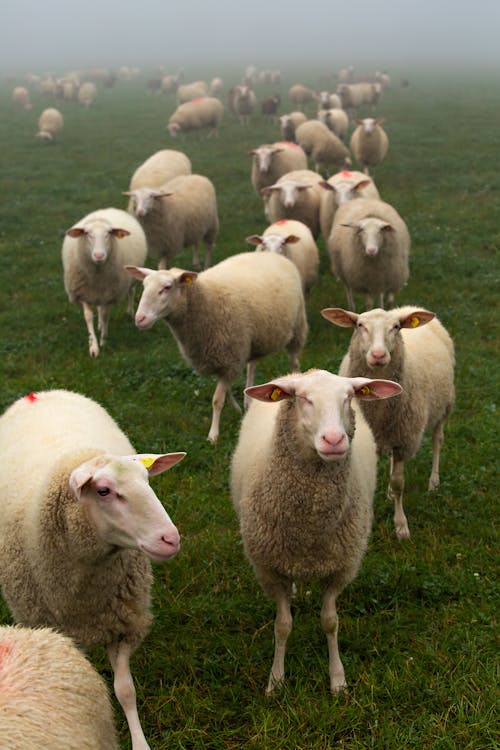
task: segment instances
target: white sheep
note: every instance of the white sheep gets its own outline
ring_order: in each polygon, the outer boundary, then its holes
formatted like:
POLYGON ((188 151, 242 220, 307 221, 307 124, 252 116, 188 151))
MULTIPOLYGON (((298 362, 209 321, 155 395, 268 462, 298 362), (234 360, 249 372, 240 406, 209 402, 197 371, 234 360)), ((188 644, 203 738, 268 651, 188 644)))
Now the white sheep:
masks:
POLYGON ((326 190, 322 196, 320 207, 320 224, 323 237, 327 240, 330 234, 336 210, 341 205, 351 200, 361 198, 369 198, 380 199, 379 193, 371 177, 358 171, 342 170, 319 184, 326 190))
POLYGON ((64 123, 63 117, 59 110, 55 108, 47 108, 41 112, 38 122, 38 131, 36 136, 47 142, 53 141, 62 131, 64 123))
POLYGON ((227 395, 238 409, 230 390, 232 381, 247 367, 247 386, 252 385, 257 360, 270 353, 286 349, 292 369, 299 369, 299 357, 307 335, 307 324, 301 280, 296 267, 286 258, 273 254, 243 253, 231 256, 199 274, 179 269, 155 272, 149 269, 128 267, 129 273, 143 281, 144 289, 136 314, 136 326, 142 330, 148 329, 159 319, 164 318, 173 334, 183 357, 201 375, 217 375, 217 382, 212 401, 212 419, 208 439, 214 443, 218 437, 221 412, 227 395))
POLYGON ((91 106, 95 101, 97 97, 97 87, 94 82, 89 81, 82 83, 78 89, 77 98, 79 103, 83 105, 87 108, 91 106))
POLYGON ((184 457, 184 453, 160 455, 136 454, 128 439, 108 413, 97 402, 64 389, 30 394, 12 404, 0 418, 0 494, 2 501, 0 520, 0 580, 3 596, 15 620, 24 625, 54 627, 72 638, 84 648, 105 644, 113 670, 115 694, 123 709, 131 732, 133 750, 148 750, 138 716, 135 693, 129 665, 130 656, 146 635, 151 622, 150 593, 152 578, 150 559, 157 562, 169 560, 179 550, 179 534, 160 501, 149 485, 148 478, 172 466, 184 457))
POLYGON ((350 138, 350 148, 356 160, 361 166, 365 174, 369 174, 369 170, 377 165, 384 159, 387 154, 389 146, 389 140, 387 134, 380 125, 384 122, 384 118, 365 118, 362 120, 355 120, 357 126, 350 138))
POLYGON ((288 172, 300 169, 307 169, 307 157, 302 148, 295 143, 289 142, 277 142, 270 144, 265 144, 247 152, 252 156, 251 183, 254 189, 259 195, 262 188, 271 185, 288 172))
POLYGON ((318 173, 306 169, 294 170, 284 175, 273 185, 263 188, 261 192, 266 200, 265 214, 271 224, 282 219, 294 219, 300 221, 308 226, 316 240, 320 231, 319 212, 323 189, 319 184, 323 179, 318 173))
POLYGON ((306 299, 317 280, 319 265, 319 250, 310 230, 306 225, 299 221, 285 219, 269 225, 262 235, 252 235, 246 238, 247 242, 257 246, 257 250, 277 253, 286 256, 297 268, 302 280, 304 295, 306 299))
MULTIPOLYGON (((191 174, 192 170, 191 162, 188 156, 181 151, 169 149, 163 149, 154 153, 141 164, 134 172, 131 178, 128 190, 123 195, 130 195, 130 192, 142 188, 155 188, 160 186, 177 176, 191 174)), ((128 213, 133 213, 134 200, 131 195, 127 209, 128 213)))
POLYGON ((222 78, 218 77, 214 77, 210 82, 208 92, 210 96, 218 96, 222 93, 223 87, 223 82, 222 78))
POLYGON ((298 126, 307 120, 306 115, 301 111, 294 111, 280 116, 280 129, 283 140, 288 141, 295 141, 295 131, 298 126))
POLYGON ((288 97, 291 102, 300 109, 303 109, 305 105, 315 100, 315 92, 310 88, 302 84, 294 84, 289 88, 288 97))
POLYGON ((250 117, 255 110, 257 101, 255 93, 251 87, 247 85, 236 85, 232 91, 231 107, 242 125, 248 125, 250 121, 250 117))
POLYGON ((184 103, 179 105, 175 111, 171 116, 167 125, 167 129, 173 138, 180 134, 208 129, 208 136, 214 135, 218 135, 218 131, 222 118, 224 109, 222 104, 219 99, 212 97, 204 96, 184 103))
POLYGON ((172 258, 185 247, 193 246, 193 267, 200 268, 199 243, 203 242, 205 246, 205 269, 211 264, 212 250, 219 228, 216 194, 213 184, 206 176, 196 175, 181 175, 156 188, 140 188, 129 192, 135 208, 135 213, 145 232, 149 254, 159 260, 159 268, 167 268, 172 258))
POLYGON ((394 293, 402 289, 408 281, 409 271, 410 236, 405 222, 395 209, 388 203, 374 199, 361 198, 349 201, 338 208, 335 215, 331 232, 327 242, 331 263, 332 272, 345 286, 349 310, 355 310, 353 292, 365 294, 367 309, 373 306, 374 297, 378 295, 380 308, 384 306, 384 297, 386 293, 389 303, 393 302, 394 293))
POLYGON ((286 643, 292 628, 291 604, 293 582, 298 581, 320 580, 323 592, 321 623, 328 641, 331 692, 342 691, 346 685, 344 670, 338 651, 336 597, 357 573, 366 549, 372 522, 372 507, 376 481, 376 451, 373 436, 362 414, 350 404, 353 399, 378 399, 396 395, 402 389, 395 383, 373 379, 340 377, 323 370, 311 370, 303 374, 292 374, 246 390, 252 402, 243 421, 231 468, 231 495, 239 520, 245 552, 265 593, 276 602, 275 651, 267 688, 268 693, 283 682, 286 643))
POLYGON ((343 167, 348 167, 351 163, 349 151, 343 143, 324 123, 317 120, 308 120, 296 129, 295 137, 297 142, 314 162, 316 171, 320 172, 321 169, 328 170, 332 168, 336 171, 343 167))
POLYGON ((339 85, 337 92, 341 99, 343 109, 352 111, 361 107, 366 106, 373 105, 380 95, 377 86, 370 82, 358 82, 349 84, 343 83, 339 85))
POLYGON ((332 108, 330 109, 323 109, 318 112, 318 119, 326 125, 343 143, 345 140, 349 125, 349 118, 347 114, 343 109, 337 108, 332 108))
POLYGON ((11 98, 14 106, 20 109, 25 109, 27 110, 32 109, 32 104, 30 100, 29 92, 27 88, 23 86, 16 86, 12 92, 11 98))
POLYGON ((129 276, 124 269, 125 265, 131 263, 143 263, 147 254, 146 236, 138 221, 127 212, 114 208, 108 208, 95 211, 85 216, 67 231, 62 246, 62 259, 64 275, 64 286, 70 302, 82 305, 83 313, 89 336, 89 352, 92 357, 99 356, 99 343, 102 347, 106 341, 111 306, 128 296, 128 313, 133 314, 134 290, 129 276), (97 306, 100 340, 98 344, 94 327, 92 306, 97 306))
POLYGON ((445 424, 454 405, 454 346, 451 337, 433 313, 418 307, 406 306, 390 310, 374 309, 358 315, 338 308, 325 309, 321 312, 325 318, 336 325, 354 328, 348 352, 342 362, 339 373, 346 376, 353 374, 371 377, 375 375, 399 382, 403 390, 401 397, 387 407, 383 405, 361 404, 364 414, 373 432, 379 453, 391 452, 391 464, 388 497, 395 505, 394 524, 398 538, 407 538, 410 534, 407 519, 403 510, 404 464, 416 454, 420 447, 424 432, 432 431, 433 455, 432 467, 428 487, 430 492, 439 486, 439 462, 445 424))
POLYGON ((186 103, 194 99, 207 96, 208 92, 208 84, 202 80, 178 85, 177 90, 177 103, 179 104, 186 103))
POLYGON ((111 703, 105 682, 69 638, 48 628, 31 629, 18 626, 0 626, 0 744, 6 750, 32 750, 36 747, 50 750, 118 750, 111 703))
POLYGON ((315 93, 315 97, 319 104, 321 110, 340 109, 342 108, 342 102, 340 96, 336 93, 331 93, 325 90, 315 93))

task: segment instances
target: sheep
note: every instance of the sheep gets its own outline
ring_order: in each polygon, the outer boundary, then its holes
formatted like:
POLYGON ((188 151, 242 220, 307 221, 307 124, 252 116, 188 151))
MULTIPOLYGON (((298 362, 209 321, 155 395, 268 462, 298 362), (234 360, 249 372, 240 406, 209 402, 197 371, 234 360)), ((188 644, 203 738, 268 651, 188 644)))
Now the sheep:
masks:
POLYGON ((218 438, 221 411, 227 394, 234 406, 238 408, 230 389, 232 381, 247 367, 247 386, 252 386, 257 359, 286 348, 292 369, 299 369, 299 357, 307 335, 307 324, 301 279, 295 266, 286 258, 270 253, 241 253, 230 257, 199 274, 175 268, 168 271, 158 271, 128 266, 128 271, 136 278, 143 281, 144 288, 135 317, 136 326, 142 330, 148 329, 160 318, 165 319, 177 342, 181 354, 196 371, 203 375, 217 375, 217 382, 212 401, 212 418, 208 438, 214 444, 218 438))
POLYGON ((264 144, 248 152, 252 156, 251 183, 255 191, 260 194, 262 188, 271 185, 288 172, 300 169, 307 169, 307 156, 301 147, 291 142, 276 142, 272 144, 264 144))
POLYGON ((257 102, 255 93, 249 85, 238 85, 232 89, 232 109, 240 121, 241 125, 248 125, 250 120, 250 115, 254 112, 257 102))
POLYGON ((62 130, 64 123, 63 117, 59 110, 55 108, 47 108, 41 112, 38 122, 38 130, 36 136, 47 142, 51 142, 59 135, 62 130))
POLYGON ((344 141, 346 136, 349 125, 349 119, 347 114, 343 109, 337 108, 332 108, 330 109, 323 109, 318 112, 318 119, 322 122, 342 141, 344 141))
POLYGON ((84 317, 89 337, 89 355, 96 358, 99 354, 99 347, 105 344, 108 331, 110 305, 120 301, 128 295, 128 312, 133 315, 134 290, 129 276, 123 268, 126 263, 143 263, 147 254, 146 236, 138 221, 126 212, 115 208, 107 208, 91 212, 66 231, 62 247, 62 260, 64 275, 64 286, 70 302, 82 305, 84 317), (100 340, 98 344, 94 327, 92 306, 97 306, 100 340))
POLYGON ((351 162, 349 155, 349 151, 339 138, 323 123, 318 120, 309 120, 297 127, 295 135, 297 143, 302 147, 305 152, 315 163, 315 168, 318 173, 322 169, 328 170, 332 165, 335 170, 349 166, 351 162))
POLYGON ((314 100, 315 96, 315 92, 311 89, 301 84, 295 84, 290 87, 288 93, 288 97, 291 102, 300 109, 303 109, 306 104, 314 100))
POLYGON ((318 238, 320 230, 319 219, 319 212, 322 189, 319 184, 322 180, 321 176, 311 170, 303 169, 289 172, 282 176, 276 183, 262 189, 261 192, 267 201, 265 212, 269 222, 273 223, 282 219, 295 219, 307 225, 313 234, 314 239, 318 238))
POLYGON ((319 251, 309 228, 302 222, 284 219, 268 226, 262 235, 252 235, 246 238, 247 242, 257 246, 257 251, 267 251, 281 254, 290 259, 296 266, 301 277, 305 300, 309 295, 311 290, 317 280, 319 265, 319 251))
POLYGON ((351 150, 356 160, 361 166, 365 174, 369 174, 369 170, 377 165, 384 159, 387 154, 389 146, 389 140, 387 134, 380 125, 384 122, 384 118, 366 118, 362 120, 355 120, 357 126, 351 136, 350 143, 351 150))
POLYGON ((95 83, 89 81, 84 83, 79 87, 77 96, 78 102, 88 108, 94 103, 97 96, 97 88, 95 83))
POLYGON ((332 693, 346 688, 344 669, 338 651, 336 597, 357 574, 366 549, 372 522, 372 506, 376 480, 376 451, 373 436, 361 412, 352 408, 351 400, 387 398, 400 392, 400 386, 389 381, 340 377, 324 370, 310 370, 303 374, 291 374, 245 390, 253 400, 243 420, 238 441, 231 463, 231 496, 238 517, 245 552, 265 593, 276 602, 275 653, 267 687, 267 694, 283 683, 286 644, 292 628, 291 601, 293 583, 297 580, 319 580, 323 590, 321 623, 328 642, 330 685, 332 693))
POLYGON ((162 94, 167 94, 172 93, 176 91, 179 83, 178 77, 172 74, 167 74, 162 76, 161 81, 160 90, 162 94))
POLYGON ((219 228, 216 194, 213 184, 206 176, 196 175, 181 175, 156 188, 142 188, 129 192, 135 206, 135 213, 146 235, 149 254, 159 260, 159 269, 166 269, 170 263, 171 259, 185 247, 194 246, 193 255, 193 264, 196 269, 200 267, 199 244, 202 240, 205 246, 205 269, 211 264, 212 250, 219 228))
POLYGON ((280 129, 282 138, 286 141, 295 141, 295 131, 298 126, 307 120, 306 115, 300 111, 293 111, 293 112, 286 114, 280 116, 280 129))
MULTIPOLYGON (((191 174, 192 170, 191 162, 187 155, 180 151, 169 149, 163 149, 154 153, 141 164, 134 172, 131 178, 128 190, 123 194, 128 196, 130 192, 143 188, 156 188, 167 182, 177 176, 191 174)), ((127 207, 127 211, 133 214, 134 198, 130 196, 129 203, 127 207)))
POLYGON ((186 103, 194 99, 207 96, 208 92, 208 84, 204 81, 201 80, 185 84, 178 85, 177 90, 177 103, 180 104, 186 103))
POLYGON ((418 453, 424 432, 432 431, 433 459, 428 488, 431 492, 440 485, 439 462, 444 433, 444 427, 454 405, 454 346, 451 337, 434 313, 418 307, 406 306, 386 311, 377 308, 361 314, 334 308, 322 310, 324 318, 337 325, 354 328, 348 351, 341 364, 339 373, 348 376, 354 373, 367 377, 378 376, 399 382, 403 390, 401 397, 387 408, 383 405, 374 406, 363 403, 362 409, 374 435, 379 453, 391 452, 391 464, 388 497, 395 505, 394 523, 397 537, 401 539, 411 536, 403 508, 404 464, 418 453))
POLYGON ((281 102, 281 96, 278 94, 274 94, 273 96, 264 98, 261 103, 261 111, 263 116, 271 120, 277 120, 277 115, 281 102))
POLYGON ((35 747, 56 750, 118 750, 111 705, 105 682, 69 638, 49 628, 30 629, 19 626, 0 626, 0 730, 2 747, 9 750, 31 750, 35 747))
POLYGON ((341 99, 339 95, 335 93, 331 93, 327 91, 320 91, 314 96, 319 103, 321 110, 338 109, 342 109, 342 103, 341 99))
POLYGON ((360 198, 348 202, 338 208, 327 243, 331 261, 332 272, 345 285, 349 310, 355 310, 353 292, 365 293, 367 309, 373 306, 373 297, 378 294, 380 307, 384 307, 384 295, 387 294, 389 303, 393 303, 393 295, 407 283, 409 275, 410 236, 405 222, 391 205, 380 200, 360 198))
POLYGON ((11 98, 14 106, 19 109, 25 109, 27 110, 32 109, 32 104, 30 100, 30 96, 27 88, 22 86, 16 86, 12 92, 11 98))
POLYGON ((31 627, 55 627, 85 649, 104 644, 113 670, 115 694, 123 709, 130 729, 133 750, 149 750, 139 720, 129 662, 132 653, 142 641, 151 623, 150 594, 152 579, 150 560, 161 562, 172 558, 179 549, 179 533, 148 482, 148 478, 171 467, 184 457, 186 453, 173 453, 164 455, 136 454, 128 439, 108 413, 96 402, 80 394, 62 389, 29 394, 13 403, 0 418, 0 496, 2 500, 0 519, 0 582, 4 599, 16 622, 31 627))
POLYGON ((343 83, 339 85, 337 92, 341 100, 343 109, 352 111, 366 105, 372 105, 378 95, 376 86, 369 82, 358 82, 349 84, 343 83))
POLYGON ((325 190, 322 196, 320 207, 320 224, 323 237, 328 240, 337 208, 348 201, 359 198, 371 198, 380 199, 379 193, 371 177, 357 171, 343 170, 331 176, 328 180, 319 183, 325 190))
POLYGON ((166 130, 167 129, 172 137, 176 137, 178 134, 207 129, 209 130, 208 136, 214 135, 218 135, 218 131, 222 118, 224 109, 222 104, 218 98, 204 96, 184 103, 178 106, 169 119, 166 130))
POLYGON ((218 96, 222 93, 223 87, 223 82, 222 78, 218 77, 214 77, 210 82, 208 90, 209 96, 218 96))

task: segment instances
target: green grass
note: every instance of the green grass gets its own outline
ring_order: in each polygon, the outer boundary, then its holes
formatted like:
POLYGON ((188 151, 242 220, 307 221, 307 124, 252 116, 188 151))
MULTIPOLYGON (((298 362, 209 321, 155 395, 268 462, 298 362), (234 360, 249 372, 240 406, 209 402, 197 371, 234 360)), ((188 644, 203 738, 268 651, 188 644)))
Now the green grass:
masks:
MULTIPOLYGON (((340 646, 350 693, 335 698, 328 694, 326 645, 319 621, 319 591, 315 585, 299 590, 287 658, 287 686, 276 698, 263 696, 273 651, 273 604, 264 598, 245 559, 228 490, 228 467, 238 431, 239 416, 227 405, 222 416, 220 441, 215 449, 207 441, 214 381, 196 375, 181 359, 167 327, 160 325, 145 333, 137 331, 121 306, 112 310, 109 343, 97 361, 89 359, 82 311, 68 303, 63 289, 60 250, 64 231, 87 212, 104 205, 126 206, 122 194, 136 166, 160 147, 182 148, 192 160, 193 170, 211 177, 217 189, 221 228, 215 259, 248 249, 243 238, 266 227, 260 201, 251 189, 249 148, 280 138, 276 127, 259 118, 246 130, 226 115, 219 139, 169 140, 164 128, 174 101, 146 95, 143 82, 123 83, 101 93, 94 110, 61 105, 66 125, 59 144, 45 145, 34 138, 37 116, 46 103, 34 92, 32 112, 12 111, 9 86, 0 90, 0 133, 2 201, 0 224, 1 291, 0 296, 0 409, 27 392, 60 386, 88 394, 104 405, 123 427, 139 451, 188 451, 184 463, 151 482, 183 535, 182 551, 168 564, 155 566, 154 625, 133 660, 140 716, 152 749, 276 750, 387 749, 485 750, 498 746, 495 718, 496 659, 494 621, 498 593, 495 522, 498 512, 496 405, 498 390, 498 251, 500 243, 500 174, 498 168, 498 120, 500 109, 499 79, 482 75, 435 80, 421 73, 407 90, 394 86, 379 105, 390 139, 390 153, 373 175, 383 198, 393 204, 408 223, 412 239, 411 278, 397 302, 423 305, 437 312, 454 338, 457 351, 457 403, 445 435, 439 492, 427 494, 432 448, 427 436, 417 457, 407 466, 405 504, 413 537, 399 544, 392 530, 392 509, 384 497, 389 465, 382 458, 375 504, 376 519, 370 546, 358 577, 339 599, 340 646)), ((318 313, 325 306, 346 306, 344 292, 329 273, 324 243, 321 239, 321 277, 308 302, 310 333, 302 358, 302 367, 319 366, 335 370, 348 344, 349 334, 328 324, 318 313)), ((258 365, 257 383, 286 371, 286 356, 277 354, 258 365)), ((123 748, 129 748, 128 729, 117 706, 116 719, 123 748)), ((102 651, 90 656, 111 685, 110 670, 102 651)), ((12 622, 6 606, 0 601, 0 623, 12 622)), ((293 77, 315 84, 315 71, 293 77)), ((190 267, 190 251, 185 251, 177 264, 190 267)), ((234 386, 235 395, 241 397, 243 377, 234 386)), ((293 79, 281 84, 283 96, 293 79)))

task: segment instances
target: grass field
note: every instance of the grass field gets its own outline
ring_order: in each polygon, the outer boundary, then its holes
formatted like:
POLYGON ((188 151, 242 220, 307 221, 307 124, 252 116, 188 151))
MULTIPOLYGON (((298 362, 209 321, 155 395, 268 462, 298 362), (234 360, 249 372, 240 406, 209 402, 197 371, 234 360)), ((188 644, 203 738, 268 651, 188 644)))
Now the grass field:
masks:
MULTIPOLYGON (((226 114, 219 139, 170 139, 164 129, 174 101, 146 95, 144 81, 118 83, 114 89, 102 91, 93 110, 61 105, 66 124, 59 144, 45 145, 34 138, 38 113, 49 104, 34 92, 32 111, 13 111, 7 84, 0 91, 1 214, 0 225, 1 290, 0 295, 0 408, 30 391, 63 387, 94 397, 117 419, 139 451, 188 451, 182 465, 151 481, 182 534, 182 550, 169 564, 155 565, 154 625, 132 662, 143 728, 153 750, 194 749, 296 750, 421 748, 484 750, 497 747, 495 617, 498 600, 496 517, 498 513, 497 453, 498 339, 498 252, 500 244, 500 182, 498 127, 500 92, 498 75, 479 73, 466 79, 458 73, 439 80, 420 73, 406 89, 395 83, 378 106, 391 142, 389 156, 373 174, 382 197, 396 207, 409 226, 412 239, 411 277, 397 303, 422 305, 436 312, 455 339, 457 403, 445 434, 439 492, 429 495, 426 490, 431 464, 430 438, 407 468, 405 502, 412 538, 399 544, 393 533, 392 509, 385 497, 388 461, 381 459, 372 539, 358 579, 339 597, 340 648, 350 692, 335 698, 328 693, 326 642, 319 623, 319 590, 300 588, 294 609, 294 627, 287 651, 287 687, 271 700, 263 696, 273 652, 274 605, 264 598, 244 557, 228 489, 229 460, 238 434, 239 416, 228 404, 222 414, 220 443, 214 448, 207 440, 214 380, 199 377, 182 360, 168 328, 160 323, 147 333, 136 330, 122 306, 112 310, 108 345, 96 361, 89 358, 82 311, 68 303, 63 287, 60 251, 64 231, 90 210, 109 205, 124 208, 127 200, 122 195, 136 166, 159 148, 181 148, 191 159, 194 171, 212 178, 217 191, 221 227, 215 259, 248 249, 243 238, 266 227, 260 202, 250 186, 250 148, 279 138, 277 127, 259 118, 246 130, 226 114)), ((309 338, 300 364, 335 370, 348 345, 349 334, 328 324, 319 314, 321 307, 346 305, 344 292, 330 273, 322 238, 321 277, 308 302, 309 338)), ((278 354, 258 364, 256 383, 286 371, 287 358, 278 354)), ((128 730, 118 705, 115 714, 123 748, 129 748, 128 730)), ((111 686, 110 671, 103 651, 90 655, 111 686)), ((8 610, 0 600, 0 623, 12 622, 8 610)), ((294 77, 315 84, 315 70, 294 77)), ((189 269, 191 254, 187 250, 177 263, 189 269)), ((244 378, 233 389, 240 399, 244 378)), ((284 97, 291 78, 280 86, 284 97)))

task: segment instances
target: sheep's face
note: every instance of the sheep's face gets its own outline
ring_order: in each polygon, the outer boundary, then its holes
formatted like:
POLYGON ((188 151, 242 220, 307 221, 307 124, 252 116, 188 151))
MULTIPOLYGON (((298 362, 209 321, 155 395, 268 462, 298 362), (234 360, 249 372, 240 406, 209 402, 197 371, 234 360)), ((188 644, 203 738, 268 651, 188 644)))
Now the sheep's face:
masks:
POLYGON ((254 158, 259 171, 262 173, 265 173, 269 171, 274 150, 272 146, 261 146, 253 151, 254 158))
POLYGON ((435 314, 422 310, 414 310, 403 308, 385 311, 381 309, 370 310, 357 316, 356 332, 361 350, 365 357, 367 365, 372 368, 386 367, 390 363, 395 351, 402 346, 401 328, 414 329, 432 320, 435 314))
POLYGON ((84 243, 85 249, 92 263, 99 265, 104 264, 107 260, 112 250, 114 237, 119 240, 129 235, 130 231, 112 226, 107 221, 101 220, 95 220, 83 226, 77 227, 73 227, 67 231, 67 235, 73 238, 81 238, 84 243))
POLYGON ((301 195, 311 186, 302 184, 291 180, 286 180, 270 187, 271 192, 276 192, 279 196, 280 201, 285 208, 291 208, 296 205, 301 195))
POLYGON ((374 217, 369 217, 356 222, 351 222, 340 225, 350 228, 357 233, 359 239, 360 245, 365 253, 369 257, 376 257, 383 246, 387 234, 394 231, 392 226, 389 223, 374 217))
POLYGON ((156 201, 167 194, 163 191, 144 187, 123 194, 131 196, 133 202, 135 215, 139 218, 143 218, 154 208, 156 201))
POLYGON ((194 282, 197 277, 197 273, 174 268, 168 270, 154 271, 147 269, 135 269, 136 273, 127 266, 128 271, 134 276, 143 280, 143 291, 135 317, 135 323, 138 328, 145 330, 152 327, 159 318, 168 318, 176 312, 183 314, 181 309, 186 291, 186 287, 194 282))
POLYGON ((374 132, 376 124, 376 120, 373 118, 366 118, 361 121, 361 126, 365 134, 368 135, 372 134, 374 132))

